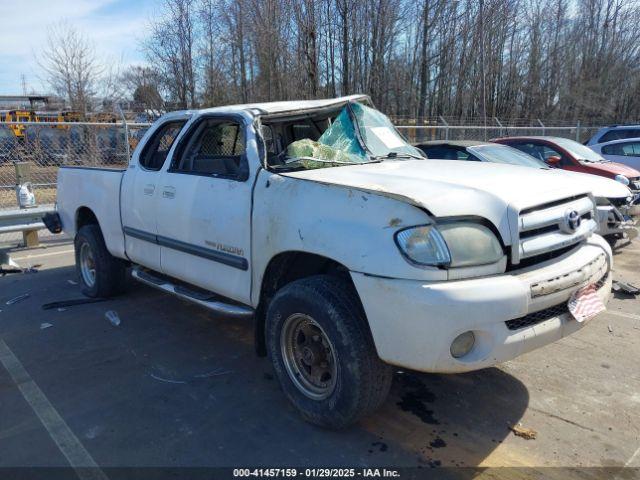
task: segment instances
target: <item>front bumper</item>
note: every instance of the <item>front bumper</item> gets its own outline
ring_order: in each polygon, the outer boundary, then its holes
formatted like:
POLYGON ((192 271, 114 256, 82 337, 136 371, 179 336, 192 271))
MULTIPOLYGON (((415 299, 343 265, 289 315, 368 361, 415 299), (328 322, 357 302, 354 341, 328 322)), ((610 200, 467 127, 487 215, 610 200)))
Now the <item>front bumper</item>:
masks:
POLYGON ((524 353, 551 343, 580 329, 584 324, 574 320, 564 307, 572 294, 587 284, 599 282, 598 295, 606 305, 610 296, 612 255, 610 247, 599 235, 593 235, 585 244, 555 259, 524 269, 490 277, 444 282, 425 282, 384 278, 352 272, 352 277, 365 309, 379 357, 388 363, 420 371, 452 373, 481 369, 512 359, 524 353), (459 334, 472 330, 476 339, 473 349, 464 357, 456 359, 450 353, 451 343, 459 334), (535 312, 541 313, 543 320, 535 321, 535 312), (533 317, 533 322, 519 322, 533 317))

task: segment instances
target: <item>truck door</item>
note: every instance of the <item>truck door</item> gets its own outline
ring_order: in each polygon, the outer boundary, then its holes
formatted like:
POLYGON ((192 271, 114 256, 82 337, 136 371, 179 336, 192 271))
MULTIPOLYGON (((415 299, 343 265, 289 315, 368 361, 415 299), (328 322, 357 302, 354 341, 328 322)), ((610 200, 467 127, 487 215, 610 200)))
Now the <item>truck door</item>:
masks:
POLYGON ((158 240, 161 250, 161 263, 163 273, 238 301, 248 303, 250 295, 250 230, 252 183, 249 179, 249 164, 247 156, 247 120, 242 115, 224 114, 210 114, 202 117, 190 125, 172 153, 172 157, 159 185, 158 210, 158 240))
POLYGON ((121 210, 123 229, 125 236, 125 250, 129 258, 134 262, 154 270, 160 271, 160 248, 157 242, 157 225, 156 221, 157 213, 158 185, 161 175, 161 171, 170 150, 178 134, 186 122, 187 118, 169 120, 155 128, 142 149, 135 152, 129 168, 124 176, 121 199, 121 210))

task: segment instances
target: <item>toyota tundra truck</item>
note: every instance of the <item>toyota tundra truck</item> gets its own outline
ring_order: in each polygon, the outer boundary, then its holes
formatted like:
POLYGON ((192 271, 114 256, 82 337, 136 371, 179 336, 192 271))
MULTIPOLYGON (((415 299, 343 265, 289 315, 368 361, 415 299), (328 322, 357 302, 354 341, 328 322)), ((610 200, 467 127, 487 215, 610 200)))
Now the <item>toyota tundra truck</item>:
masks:
POLYGON ((551 170, 477 162, 428 160, 402 137, 386 116, 374 109, 367 95, 358 95, 334 99, 251 104, 167 113, 146 132, 125 170, 67 166, 59 169, 57 213, 47 224, 74 236, 77 272, 86 296, 107 297, 121 293, 127 276, 222 315, 254 321, 256 352, 269 357, 284 394, 309 422, 332 428, 342 428, 375 411, 384 402, 397 367, 425 372, 458 373, 490 367, 574 333, 603 309, 611 293, 611 248, 596 232, 595 200, 587 188, 551 170))

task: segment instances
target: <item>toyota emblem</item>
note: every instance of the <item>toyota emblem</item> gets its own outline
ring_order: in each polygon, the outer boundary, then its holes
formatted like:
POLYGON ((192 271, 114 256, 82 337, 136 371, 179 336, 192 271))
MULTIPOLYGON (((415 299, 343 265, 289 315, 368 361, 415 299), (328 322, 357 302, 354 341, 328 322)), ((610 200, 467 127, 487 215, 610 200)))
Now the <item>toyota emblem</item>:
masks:
POLYGON ((563 222, 563 229, 568 233, 572 233, 576 231, 580 227, 581 223, 581 217, 578 211, 574 210, 567 210, 564 215, 563 222))

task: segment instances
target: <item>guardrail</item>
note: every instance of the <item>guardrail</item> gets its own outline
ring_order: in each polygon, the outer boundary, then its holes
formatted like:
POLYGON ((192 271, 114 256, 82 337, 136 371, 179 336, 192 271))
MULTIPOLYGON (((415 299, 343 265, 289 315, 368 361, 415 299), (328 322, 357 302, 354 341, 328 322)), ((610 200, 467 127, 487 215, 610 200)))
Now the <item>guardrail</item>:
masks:
POLYGON ((0 210, 0 234, 19 232, 23 233, 24 246, 30 247, 38 245, 38 230, 46 228, 43 222, 42 218, 45 214, 55 212, 55 206, 51 204, 32 208, 5 210, 0 210))

